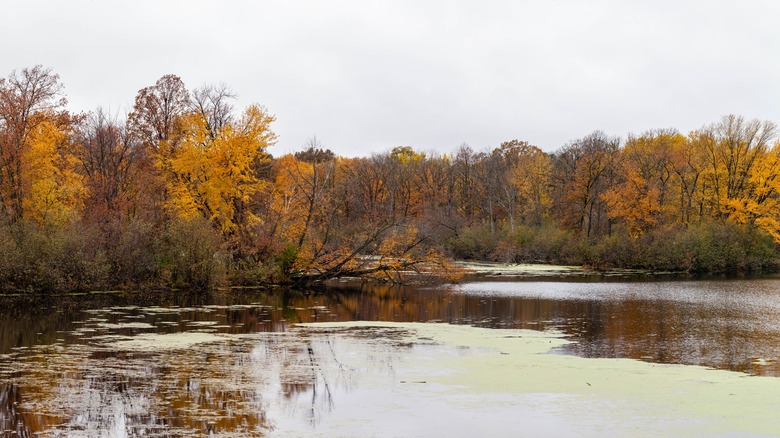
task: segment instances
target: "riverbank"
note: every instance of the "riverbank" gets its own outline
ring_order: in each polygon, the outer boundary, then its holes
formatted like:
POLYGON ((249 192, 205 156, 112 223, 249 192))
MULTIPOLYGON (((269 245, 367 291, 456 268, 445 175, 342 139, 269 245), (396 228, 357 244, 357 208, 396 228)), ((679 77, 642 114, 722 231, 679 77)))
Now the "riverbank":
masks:
POLYGON ((498 277, 506 277, 511 279, 554 278, 564 279, 571 278, 631 277, 687 275, 682 271, 654 271, 650 270, 614 268, 610 269, 596 269, 584 266, 579 266, 533 263, 512 263, 465 261, 459 261, 454 264, 465 271, 467 279, 485 277, 494 280, 498 277))
MULTIPOLYGON (((143 228, 148 234, 132 235, 131 243, 145 242, 144 247, 107 250, 95 245, 97 231, 77 227, 55 230, 42 229, 31 224, 18 224, 12 227, 0 227, 0 293, 44 295, 122 289, 172 289, 187 290, 237 286, 269 287, 274 285, 305 286, 331 279, 353 276, 391 282, 428 280, 453 281, 462 274, 460 267, 471 269, 478 275, 536 277, 567 276, 616 276, 677 273, 690 276, 711 275, 757 275, 778 272, 778 248, 772 239, 750 228, 728 223, 711 222, 655 231, 635 238, 617 233, 597 239, 586 239, 574 233, 540 228, 524 228, 516 230, 517 235, 503 232, 469 241, 481 251, 466 251, 451 242, 428 242, 431 246, 410 254, 384 254, 381 247, 369 245, 327 262, 301 261, 289 254, 290 259, 271 253, 248 260, 230 253, 208 224, 195 221, 178 223, 163 230, 143 228), (548 241, 551 235, 560 237, 554 242, 548 241), (504 262, 503 267, 490 262, 504 262)), ((414 236, 413 231, 400 229, 392 236, 396 244, 414 236)))

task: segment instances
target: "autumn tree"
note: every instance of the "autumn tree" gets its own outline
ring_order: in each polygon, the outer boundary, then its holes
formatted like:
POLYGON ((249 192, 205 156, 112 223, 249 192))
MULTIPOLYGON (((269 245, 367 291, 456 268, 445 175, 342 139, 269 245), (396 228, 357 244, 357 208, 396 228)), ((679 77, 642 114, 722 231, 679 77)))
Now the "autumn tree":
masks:
POLYGON ((81 162, 76 152, 76 148, 71 139, 72 124, 69 119, 61 120, 43 120, 34 124, 26 138, 26 147, 22 149, 21 162, 21 176, 23 217, 31 219, 39 224, 47 227, 58 226, 74 222, 79 219, 83 203, 87 193, 82 174, 79 173, 81 162))
POLYGON ((493 179, 487 182, 488 191, 496 197, 496 203, 505 211, 510 230, 514 231, 516 222, 521 215, 528 223, 541 224, 542 220, 542 213, 549 201, 547 191, 549 171, 549 157, 538 148, 525 141, 514 140, 504 142, 487 157, 493 170, 493 179))
POLYGON ((630 235, 637 237, 656 225, 670 220, 682 206, 674 204, 675 199, 671 194, 675 180, 674 154, 686 141, 683 136, 672 130, 650 131, 639 136, 630 136, 618 154, 615 166, 617 174, 616 182, 606 189, 602 197, 608 206, 610 218, 621 219, 626 225, 630 235))
MULTIPOLYGON (((293 245, 292 251, 297 252, 299 245, 293 244, 306 235, 305 226, 306 206, 305 196, 301 187, 304 174, 310 174, 312 168, 308 163, 298 160, 293 154, 286 154, 273 160, 274 176, 271 213, 270 217, 273 227, 270 231, 278 241, 278 246, 283 247, 286 241, 293 245)), ((294 253, 291 257, 295 257, 294 253)))
POLYGON ((685 225, 701 220, 704 214, 704 195, 705 190, 702 176, 706 169, 706 156, 704 142, 700 141, 700 134, 692 131, 683 141, 673 141, 671 151, 672 168, 674 172, 677 185, 677 192, 679 215, 678 223, 685 225))
POLYGON ((274 227, 275 232, 281 240, 280 245, 283 249, 279 259, 284 274, 289 276, 295 270, 304 271, 321 257, 327 246, 333 221, 332 182, 335 171, 336 161, 333 155, 324 152, 316 138, 309 140, 307 149, 294 155, 286 155, 275 160, 276 174, 273 193, 274 198, 273 209, 277 222, 274 227), (298 156, 304 157, 308 161, 298 160, 298 156))
POLYGON ((217 131, 213 131, 213 126, 202 114, 193 112, 182 116, 182 136, 179 146, 168 156, 162 156, 157 164, 165 172, 169 195, 168 204, 178 217, 185 219, 200 215, 210 221, 217 230, 237 245, 249 238, 252 228, 261 221, 252 207, 266 182, 258 176, 258 166, 269 159, 265 149, 274 143, 276 136, 269 127, 275 118, 263 108, 253 104, 247 108, 240 119, 233 123, 222 125, 217 131))
POLYGON ((386 208, 387 200, 390 196, 387 181, 386 169, 380 165, 376 159, 362 157, 351 159, 342 159, 338 168, 338 177, 337 196, 344 212, 345 225, 363 222, 379 223, 390 215, 386 208))
POLYGON ((550 181, 552 166, 552 160, 550 156, 537 147, 524 143, 518 152, 516 163, 510 170, 509 179, 516 189, 521 216, 526 224, 538 226, 542 224, 551 204, 550 181))
POLYGON ((705 177, 711 187, 710 202, 716 212, 726 217, 733 214, 740 214, 740 210, 744 209, 751 190, 750 179, 755 164, 762 158, 769 148, 771 140, 775 137, 777 128, 773 122, 755 120, 747 121, 741 116, 730 115, 724 116, 721 121, 702 130, 701 139, 706 152, 707 170, 705 177))
POLYGON ((475 184, 473 188, 477 194, 476 200, 480 213, 480 221, 485 221, 489 227, 491 234, 495 234, 500 213, 498 199, 501 183, 500 179, 501 165, 499 157, 486 151, 475 154, 475 163, 471 170, 474 178, 475 184))
POLYGON ((389 154, 385 154, 374 157, 378 164, 385 167, 386 183, 389 190, 390 214, 395 221, 402 221, 408 218, 415 217, 419 212, 420 203, 419 192, 415 190, 417 183, 418 170, 426 158, 424 153, 416 151, 408 146, 399 146, 392 149, 389 154))
POLYGON ((88 221, 103 222, 116 220, 132 215, 136 207, 137 197, 141 189, 136 184, 144 179, 138 164, 142 156, 141 139, 127 128, 126 124, 99 109, 87 117, 77 130, 76 139, 80 147, 80 158, 85 182, 89 190, 89 197, 86 204, 85 217, 88 221))
POLYGON ((704 128, 697 135, 697 141, 703 149, 706 163, 703 179, 706 190, 703 196, 713 216, 742 224, 749 224, 758 228, 780 243, 780 212, 777 205, 778 187, 776 175, 779 169, 777 161, 778 145, 771 143, 776 139, 777 129, 774 123, 767 121, 752 120, 748 121, 740 116, 730 115, 722 118, 720 122, 704 128))
POLYGON ((417 165, 413 191, 418 192, 419 206, 419 212, 416 217, 417 226, 424 232, 434 237, 436 241, 443 242, 456 233, 458 228, 462 225, 459 215, 455 195, 452 160, 449 155, 441 155, 434 153, 428 153, 425 158, 417 165))
POLYGON ((164 174, 170 169, 162 169, 160 164, 165 163, 176 148, 182 133, 181 119, 191 108, 190 94, 182 80, 176 75, 169 74, 161 77, 152 85, 142 88, 136 95, 133 108, 127 118, 128 137, 140 142, 141 147, 135 158, 139 169, 138 176, 138 187, 143 190, 139 195, 139 211, 157 226, 161 226, 170 219, 165 206, 170 195, 167 191, 167 185, 164 174))
POLYGON ((0 216, 7 221, 14 222, 19 221, 24 215, 24 201, 26 196, 23 172, 23 164, 24 156, 30 153, 31 140, 36 133, 38 141, 44 135, 52 134, 51 129, 68 118, 63 109, 66 102, 59 76, 39 65, 32 68, 26 68, 18 72, 14 71, 6 78, 0 79, 0 216))
POLYGON ((330 162, 336 159, 336 155, 329 149, 323 149, 322 145, 316 136, 307 141, 305 149, 294 153, 295 158, 301 161, 311 163, 323 163, 330 162))
POLYGON ((552 181, 555 192, 555 214, 565 226, 579 231, 588 238, 608 232, 606 208, 601 196, 610 185, 613 174, 613 166, 619 146, 619 139, 610 137, 599 130, 581 139, 574 141, 555 154, 552 181))
MULTIPOLYGON (((131 133, 143 141, 144 148, 139 161, 139 167, 146 167, 148 198, 152 199, 152 207, 167 206, 167 210, 180 218, 190 218, 200 215, 210 221, 230 241, 233 248, 245 250, 252 235, 252 226, 260 221, 255 205, 265 183, 260 174, 269 160, 265 150, 276 139, 269 126, 273 119, 263 107, 253 106, 246 109, 240 118, 235 117, 233 103, 236 95, 225 85, 206 85, 189 92, 179 77, 174 75, 165 75, 154 84, 139 91, 128 123, 131 133)), ((165 221, 164 217, 158 217, 157 221, 165 221)))
POLYGON ((464 218, 466 223, 470 223, 474 221, 477 216, 476 211, 480 203, 475 167, 477 162, 477 158, 476 154, 472 148, 466 144, 463 144, 455 151, 452 162, 452 171, 454 198, 457 205, 459 215, 464 218))
POLYGON ((345 159, 322 162, 302 162, 290 154, 276 160, 278 166, 275 194, 277 208, 285 213, 287 226, 282 228, 289 233, 284 251, 279 259, 288 277, 301 282, 317 281, 340 276, 376 276, 396 282, 404 277, 403 271, 422 273, 430 269, 441 268, 443 273, 456 271, 440 253, 425 244, 430 238, 431 227, 420 227, 420 173, 427 156, 407 147, 398 147, 388 152, 367 158, 345 159))
POLYGON ((183 82, 178 76, 169 74, 158 79, 154 85, 143 88, 137 93, 132 111, 128 117, 128 125, 131 131, 151 149, 157 151, 163 143, 171 141, 177 132, 177 122, 179 117, 191 109, 191 102, 189 94, 183 82))
POLYGON ((760 230, 773 238, 776 243, 780 244, 780 141, 768 151, 760 156, 754 166, 747 182, 750 187, 750 196, 744 199, 732 209, 730 218, 739 223, 749 223, 754 225, 760 230))

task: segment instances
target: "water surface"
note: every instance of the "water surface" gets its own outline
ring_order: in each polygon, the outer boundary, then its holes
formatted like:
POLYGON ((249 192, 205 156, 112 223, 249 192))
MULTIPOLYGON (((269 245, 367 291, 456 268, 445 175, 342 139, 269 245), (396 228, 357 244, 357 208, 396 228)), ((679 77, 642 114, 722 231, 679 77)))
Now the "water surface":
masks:
POLYGON ((318 421, 333 414, 333 405, 360 396, 360 371, 339 365, 343 358, 358 354, 373 369, 388 373, 415 354, 440 355, 459 354, 433 345, 406 345, 397 333, 354 330, 346 343, 344 336, 294 329, 295 323, 349 321, 442 322, 496 328, 524 328, 559 332, 574 342, 558 349, 557 353, 593 357, 631 358, 651 362, 696 365, 766 376, 780 377, 780 279, 742 280, 626 282, 485 281, 433 288, 342 285, 319 291, 227 291, 208 293, 105 294, 76 297, 2 300, 0 320, 0 430, 7 436, 66 436, 125 435, 176 436, 216 432, 222 436, 253 436, 291 430, 317 431, 318 421))

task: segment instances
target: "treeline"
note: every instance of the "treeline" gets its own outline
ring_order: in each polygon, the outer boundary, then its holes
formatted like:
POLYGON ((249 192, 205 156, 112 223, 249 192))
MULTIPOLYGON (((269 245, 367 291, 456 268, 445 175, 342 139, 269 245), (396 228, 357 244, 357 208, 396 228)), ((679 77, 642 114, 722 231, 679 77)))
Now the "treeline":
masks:
POLYGON ((597 131, 550 154, 517 139, 479 153, 464 144, 450 155, 419 151, 399 146, 385 153, 358 158, 337 157, 313 139, 295 154, 272 158, 266 150, 277 139, 270 127, 275 118, 257 104, 237 112, 232 91, 225 87, 204 86, 190 91, 177 76, 167 75, 137 93, 132 111, 125 118, 98 110, 88 114, 68 113, 59 76, 39 66, 14 72, 0 82, 0 283, 5 290, 57 291, 146 286, 203 287, 223 283, 311 282, 344 275, 369 275, 398 282, 408 272, 456 273, 449 259, 561 263, 698 272, 759 271, 773 267, 780 234, 779 152, 774 124, 730 116, 685 136, 672 130, 646 132, 622 142, 597 131))

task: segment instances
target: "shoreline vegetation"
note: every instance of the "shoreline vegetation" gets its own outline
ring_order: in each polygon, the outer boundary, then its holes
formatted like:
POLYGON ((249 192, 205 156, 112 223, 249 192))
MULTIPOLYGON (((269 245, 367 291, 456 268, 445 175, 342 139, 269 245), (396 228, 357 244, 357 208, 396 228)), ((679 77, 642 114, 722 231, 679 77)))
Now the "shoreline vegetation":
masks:
POLYGON ((138 92, 127 116, 112 115, 99 108, 85 115, 67 111, 63 84, 52 70, 37 66, 13 72, 0 80, 0 292, 28 294, 64 293, 114 289, 201 288, 282 284, 309 285, 344 276, 395 282, 426 278, 455 281, 465 273, 458 260, 580 266, 599 272, 614 269, 700 274, 765 273, 778 271, 780 232, 780 149, 775 123, 730 115, 685 135, 673 129, 653 130, 621 139, 596 131, 548 153, 522 140, 509 140, 496 147, 477 151, 465 144, 448 154, 397 146, 384 153, 354 158, 336 156, 314 137, 297 152, 275 157, 266 151, 277 139, 271 127, 276 118, 260 104, 237 110, 233 91, 222 85, 188 89, 176 75, 166 75, 138 92))

